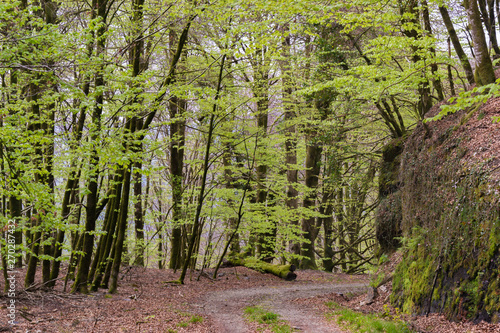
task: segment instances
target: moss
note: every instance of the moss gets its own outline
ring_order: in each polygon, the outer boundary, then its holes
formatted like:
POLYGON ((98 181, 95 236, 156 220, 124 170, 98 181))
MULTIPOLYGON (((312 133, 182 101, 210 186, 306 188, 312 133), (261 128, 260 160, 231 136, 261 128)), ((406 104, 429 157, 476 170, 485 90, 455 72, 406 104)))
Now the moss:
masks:
POLYGON ((500 230, 499 226, 500 222, 498 219, 494 224, 493 228, 491 229, 488 241, 489 245, 488 252, 487 251, 488 259, 494 258, 493 257, 498 251, 500 247, 500 230))
POLYGON ((442 123, 428 123, 427 130, 421 125, 416 127, 410 137, 404 141, 404 152, 399 152, 400 142, 391 142, 384 148, 380 182, 381 205, 377 214, 377 227, 381 230, 398 230, 402 236, 403 257, 394 274, 391 303, 407 312, 424 313, 428 311, 444 313, 449 319, 500 320, 500 217, 499 176, 491 172, 497 164, 487 160, 476 160, 472 151, 463 143, 478 135, 463 127, 456 131, 452 129, 482 111, 471 107, 469 113, 446 118, 442 123))
POLYGON ((259 259, 249 257, 245 258, 234 257, 229 259, 229 262, 234 265, 244 266, 251 269, 264 273, 270 273, 284 279, 289 281, 296 279, 296 274, 292 272, 296 269, 294 265, 275 265, 258 260, 259 259))

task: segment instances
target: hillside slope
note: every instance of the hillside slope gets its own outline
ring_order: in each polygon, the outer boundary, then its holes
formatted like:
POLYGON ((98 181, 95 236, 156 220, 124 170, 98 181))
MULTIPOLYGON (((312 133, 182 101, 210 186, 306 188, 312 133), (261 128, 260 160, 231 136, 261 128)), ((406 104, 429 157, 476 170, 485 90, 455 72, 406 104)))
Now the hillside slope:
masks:
MULTIPOLYGON (((400 227, 402 232, 403 259, 396 269, 393 282, 392 303, 406 312, 417 313, 442 312, 451 320, 483 320, 500 322, 500 123, 494 123, 492 117, 500 115, 500 98, 491 100, 478 109, 465 124, 460 124, 466 115, 464 111, 446 117, 441 121, 419 124, 405 142, 404 149, 400 159, 398 205, 393 205, 393 216, 401 215, 400 227)), ((440 110, 438 105, 429 112, 428 117, 434 116, 440 110)))

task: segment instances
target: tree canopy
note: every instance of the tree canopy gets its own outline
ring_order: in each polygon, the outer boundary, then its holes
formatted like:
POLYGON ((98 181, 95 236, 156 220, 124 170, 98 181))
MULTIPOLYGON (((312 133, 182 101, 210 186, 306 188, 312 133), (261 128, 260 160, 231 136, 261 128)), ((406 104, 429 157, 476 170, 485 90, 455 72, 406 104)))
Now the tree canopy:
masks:
MULTIPOLYGON (((219 265, 224 256, 242 254, 270 262, 291 263, 303 268, 363 272, 374 259, 377 247, 373 214, 378 203, 379 162, 383 147, 389 140, 404 137, 434 105, 476 84, 483 93, 495 94, 492 57, 497 58, 496 21, 498 10, 492 1, 465 0, 462 8, 457 2, 425 0, 353 1, 255 1, 237 0, 205 1, 169 0, 7 1, 0 2, 0 149, 1 227, 16 221, 17 266, 28 265, 24 286, 32 286, 37 268, 41 267, 45 287, 52 287, 64 264, 65 282, 76 293, 105 288, 116 292, 120 265, 130 264, 182 270, 181 284, 187 270, 219 265)), ((3 269, 7 270, 5 238, 2 243, 3 269)), ((472 96, 462 95, 464 106, 472 96)))

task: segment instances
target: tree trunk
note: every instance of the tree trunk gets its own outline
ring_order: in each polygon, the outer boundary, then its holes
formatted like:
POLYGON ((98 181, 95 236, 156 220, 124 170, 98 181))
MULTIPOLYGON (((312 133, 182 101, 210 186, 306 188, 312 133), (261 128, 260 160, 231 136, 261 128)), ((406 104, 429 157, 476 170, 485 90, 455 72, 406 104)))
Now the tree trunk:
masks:
POLYGON ((184 115, 187 101, 173 96, 169 103, 170 117, 172 122, 170 126, 170 167, 173 208, 172 206, 173 221, 173 225, 171 240, 171 253, 169 265, 169 269, 178 269, 182 267, 183 263, 183 255, 182 250, 183 246, 182 227, 181 223, 182 217, 183 176, 185 135, 185 128, 186 122, 184 115))
MULTIPOLYGON (((489 23, 488 32, 492 46, 495 52, 495 56, 500 56, 500 49, 498 43, 496 31, 495 11, 495 7, 494 4, 495 0, 487 0, 489 15, 489 23)), ((497 10, 497 14, 498 16, 498 12, 497 10)))
MULTIPOLYGON (((309 135, 306 139, 306 158, 305 185, 308 192, 304 195, 303 208, 312 210, 316 207, 317 189, 319 181, 320 166, 323 148, 316 135, 309 135)), ((305 257, 300 261, 300 269, 317 269, 317 266, 315 256, 315 248, 314 243, 319 232, 315 216, 311 216, 303 219, 302 222, 302 230, 306 241, 302 243, 301 251, 301 255, 305 257)))
POLYGON ((245 259, 237 258, 231 258, 226 262, 232 266, 242 266, 264 273, 269 273, 279 277, 288 281, 292 281, 296 279, 297 275, 295 272, 296 266, 292 264, 290 265, 275 265, 253 258, 243 258, 245 259))
MULTIPOLYGON (((88 185, 88 191, 86 207, 86 217, 85 230, 83 242, 83 254, 80 259, 76 278, 72 288, 72 292, 79 291, 83 293, 88 293, 88 277, 92 256, 94 244, 94 234, 97 217, 98 193, 98 183, 100 172, 98 167, 99 161, 99 156, 97 150, 97 146, 100 140, 101 121, 101 117, 103 109, 103 93, 100 89, 105 86, 104 77, 104 64, 101 65, 95 77, 96 94, 95 105, 92 115, 92 122, 94 125, 94 130, 90 135, 90 139, 94 144, 94 148, 92 149, 89 164, 89 168, 91 175, 88 185)), ((107 12, 107 0, 94 0, 92 11, 92 18, 100 17, 105 23, 107 12)), ((105 51, 105 25, 103 25, 97 30, 96 43, 96 56, 99 57, 103 55, 105 51)))
POLYGON ((42 234, 40 230, 41 230, 41 226, 43 217, 41 211, 31 218, 31 224, 34 229, 37 230, 32 236, 31 250, 31 254, 29 258, 24 284, 25 288, 30 287, 34 283, 35 279, 36 269, 38 262, 38 258, 42 234))
POLYGON ((220 68, 217 85, 216 93, 209 124, 207 142, 204 159, 202 180, 196 209, 196 213, 192 229, 187 253, 178 282, 183 285, 190 260, 192 256, 195 245, 196 238, 199 233, 200 216, 205 196, 205 190, 209 166, 212 138, 215 127, 215 122, 216 112, 218 107, 217 103, 219 99, 222 87, 223 73, 226 57, 225 53, 222 58, 220 68))
MULTIPOLYGON (((284 117, 286 141, 285 142, 287 183, 286 204, 292 215, 290 223, 297 229, 299 228, 299 219, 295 217, 299 204, 297 185, 298 185, 297 154, 296 127, 294 123, 296 116, 294 110, 292 98, 293 88, 291 67, 289 62, 291 43, 290 35, 286 34, 282 43, 284 59, 281 63, 281 68, 283 77, 282 81, 283 87, 283 101, 285 113, 284 117)), ((296 241, 292 241, 290 245, 290 250, 293 255, 300 256, 300 243, 296 241)), ((295 265, 299 264, 298 258, 292 258, 291 263, 295 265)), ((287 24, 284 28, 285 33, 289 33, 289 27, 287 24)))
MULTIPOLYGON (((406 37, 416 40, 422 39, 421 38, 420 30, 421 26, 417 9, 418 5, 417 0, 410 0, 404 4, 406 5, 400 7, 400 15, 401 15, 404 28, 402 32, 406 37)), ((422 78, 418 88, 418 93, 420 97, 420 101, 418 103, 418 110, 419 116, 422 120, 424 116, 432 106, 431 94, 428 79, 424 76, 422 78)), ((413 53, 412 58, 413 63, 418 65, 421 60, 420 51, 421 47, 416 46, 412 46, 413 53)))
MULTIPOLYGON (((438 69, 438 65, 433 61, 431 65, 431 72, 433 77, 432 80, 434 88, 436 91, 438 96, 438 100, 440 101, 444 100, 443 86, 442 85, 441 80, 439 76, 438 69)), ((422 0, 422 15, 424 22, 424 26, 428 36, 432 36, 433 35, 431 23, 430 18, 428 5, 426 0, 422 0)), ((434 58, 436 56, 436 52, 434 47, 430 47, 430 51, 434 58)))
MULTIPOLYGON (((453 79, 452 69, 450 63, 449 65, 448 63, 447 68, 448 79, 450 87, 450 92, 452 96, 455 96, 456 94, 453 79)), ((448 45, 448 56, 451 60, 451 41, 449 37, 448 37, 447 41, 448 45)))
MULTIPOLYGON (((131 171, 132 165, 125 166, 122 197, 120 207, 120 211, 117 229, 117 236, 115 241, 114 252, 111 269, 109 292, 111 294, 115 293, 117 290, 119 269, 121 264, 124 245, 124 243, 126 236, 127 222, 130 191, 131 179, 131 171)), ((135 120, 133 120, 132 128, 131 132, 133 132, 135 128, 135 120)))
POLYGON ((490 58, 487 44, 483 29, 477 1, 475 0, 465 0, 464 5, 466 9, 469 24, 473 41, 474 51, 477 63, 474 75, 476 83, 478 86, 490 84, 495 82, 495 76, 492 63, 490 58))
MULTIPOLYGON (((139 266, 144 266, 144 220, 142 202, 142 163, 139 161, 134 164, 134 196, 136 201, 134 207, 135 234, 136 238, 135 249, 134 251, 135 255, 134 265, 139 266)), ((142 151, 142 144, 140 148, 142 151)))
MULTIPOLYGON (((259 144, 259 156, 256 171, 257 184, 256 189, 256 198, 255 202, 258 210, 263 214, 262 218, 266 220, 266 207, 269 203, 268 192, 266 186, 266 182, 268 170, 266 158, 266 141, 268 128, 269 96, 269 70, 267 57, 265 47, 256 52, 251 62, 254 74, 254 81, 252 87, 252 91, 255 98, 257 98, 257 106, 256 117, 260 140, 259 144)), ((257 254, 263 261, 270 262, 274 257, 274 253, 276 234, 276 226, 274 222, 268 221, 269 225, 264 228, 261 225, 257 234, 257 254)))
POLYGON ((466 75, 468 81, 471 85, 475 83, 473 71, 467 56, 464 51, 462 47, 458 36, 454 28, 453 23, 446 8, 442 6, 439 9, 444 23, 447 29, 449 36, 454 47, 456 53, 458 57, 466 75))

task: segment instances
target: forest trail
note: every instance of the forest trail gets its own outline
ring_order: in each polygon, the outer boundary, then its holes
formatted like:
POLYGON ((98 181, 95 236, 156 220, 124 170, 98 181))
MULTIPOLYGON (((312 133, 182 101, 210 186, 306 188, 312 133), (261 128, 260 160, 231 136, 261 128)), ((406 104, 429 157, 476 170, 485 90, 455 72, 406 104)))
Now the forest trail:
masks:
MULTIPOLYGON (((369 280, 368 275, 359 275, 335 274, 312 270, 298 271, 296 281, 286 281, 270 274, 263 274, 244 267, 221 268, 216 279, 210 278, 211 274, 205 274, 199 279, 198 272, 191 272, 183 285, 167 283, 178 278, 178 271, 131 267, 121 275, 118 292, 112 295, 102 289, 89 295, 64 293, 62 281, 58 281, 54 290, 47 292, 36 290, 28 292, 20 292, 16 304, 20 310, 15 327, 9 327, 0 319, 0 330, 5 329, 12 331, 36 331, 60 333, 138 333, 176 332, 181 333, 253 333, 258 331, 258 324, 246 321, 244 309, 250 306, 257 306, 277 314, 298 332, 311 332, 318 333, 327 332, 338 333, 342 332, 333 321, 325 321, 324 314, 328 309, 324 302, 344 299, 343 294, 349 299, 350 293, 356 294, 363 291, 369 280)), ((6 318, 7 310, 4 305, 0 310, 0 318, 6 318)), ((24 269, 19 271, 19 277, 26 273, 24 269)))
POLYGON ((314 333, 341 333, 342 331, 332 323, 328 323, 322 316, 306 305, 293 302, 293 300, 306 298, 333 293, 346 294, 364 291, 367 285, 363 283, 342 284, 324 283, 319 284, 314 283, 310 284, 299 284, 283 286, 256 287, 252 288, 218 291, 207 294, 200 306, 204 310, 205 314, 211 317, 219 327, 221 333, 247 333, 251 332, 243 316, 245 307, 252 306, 259 306, 280 316, 280 318, 288 322, 291 327, 301 332, 314 333))

